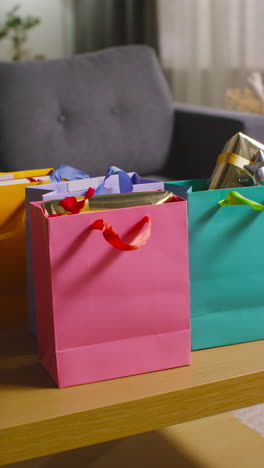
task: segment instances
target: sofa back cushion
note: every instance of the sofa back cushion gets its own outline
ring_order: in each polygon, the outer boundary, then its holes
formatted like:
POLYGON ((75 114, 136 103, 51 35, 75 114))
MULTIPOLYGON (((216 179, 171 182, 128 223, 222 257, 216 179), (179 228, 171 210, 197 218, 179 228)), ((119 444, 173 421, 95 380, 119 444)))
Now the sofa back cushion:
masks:
POLYGON ((159 172, 163 166, 169 151, 173 122, 173 106, 170 94, 155 54, 151 48, 143 46, 123 46, 61 59, 31 62, 0 62, 0 171, 8 171, 47 167, 55 167, 61 163, 69 164, 95 175, 103 174, 110 165, 116 165, 128 171, 135 170, 142 174, 159 172))

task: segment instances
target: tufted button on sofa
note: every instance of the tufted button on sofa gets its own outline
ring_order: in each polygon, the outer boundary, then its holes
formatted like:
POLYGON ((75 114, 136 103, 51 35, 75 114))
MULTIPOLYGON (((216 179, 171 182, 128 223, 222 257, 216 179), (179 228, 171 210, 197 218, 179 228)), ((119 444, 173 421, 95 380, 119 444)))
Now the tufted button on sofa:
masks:
POLYGON ((227 139, 237 132, 242 131, 264 142, 264 116, 174 103, 156 55, 151 48, 144 46, 123 46, 56 60, 29 62, 0 62, 0 171, 8 171, 57 166, 61 163, 70 164, 95 176, 104 174, 109 165, 116 165, 127 171, 136 171, 142 175, 173 179, 206 177, 211 174, 217 156, 227 139))

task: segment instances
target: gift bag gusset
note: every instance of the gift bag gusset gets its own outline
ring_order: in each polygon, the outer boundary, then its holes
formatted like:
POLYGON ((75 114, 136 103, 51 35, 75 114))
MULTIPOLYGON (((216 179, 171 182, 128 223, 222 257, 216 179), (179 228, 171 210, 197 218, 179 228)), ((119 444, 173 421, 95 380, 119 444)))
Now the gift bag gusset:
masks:
POLYGON ((38 343, 40 361, 58 386, 62 387, 109 379, 190 364, 189 292, 187 202, 176 197, 172 202, 159 205, 144 205, 75 214, 50 216, 44 213, 41 202, 30 203, 30 218, 37 315, 38 343))

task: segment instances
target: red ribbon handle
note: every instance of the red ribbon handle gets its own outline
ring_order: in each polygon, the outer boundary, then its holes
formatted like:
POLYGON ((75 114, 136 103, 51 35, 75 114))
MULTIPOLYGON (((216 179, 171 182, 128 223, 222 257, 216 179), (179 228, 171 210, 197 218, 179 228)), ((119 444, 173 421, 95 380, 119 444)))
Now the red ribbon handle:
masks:
POLYGON ((104 219, 99 219, 94 222, 91 226, 92 229, 96 229, 101 230, 106 241, 110 243, 114 247, 120 250, 127 251, 135 250, 145 245, 150 237, 151 231, 151 222, 150 217, 146 216, 133 227, 132 231, 137 231, 146 225, 145 229, 136 236, 132 243, 126 243, 120 239, 119 235, 116 232, 111 225, 107 223, 104 219))

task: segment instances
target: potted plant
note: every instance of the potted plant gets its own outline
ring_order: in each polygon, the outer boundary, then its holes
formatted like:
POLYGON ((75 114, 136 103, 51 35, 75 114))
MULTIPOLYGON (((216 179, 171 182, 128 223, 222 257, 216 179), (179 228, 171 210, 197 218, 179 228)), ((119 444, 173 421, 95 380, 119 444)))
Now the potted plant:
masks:
POLYGON ((12 60, 19 60, 23 59, 24 51, 23 47, 26 42, 28 38, 28 31, 40 23, 40 18, 31 16, 27 16, 23 17, 17 13, 21 5, 15 5, 6 15, 2 21, 0 21, 0 39, 9 38, 12 44, 12 60))

